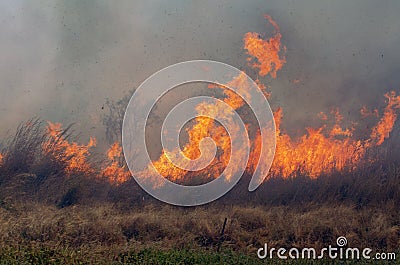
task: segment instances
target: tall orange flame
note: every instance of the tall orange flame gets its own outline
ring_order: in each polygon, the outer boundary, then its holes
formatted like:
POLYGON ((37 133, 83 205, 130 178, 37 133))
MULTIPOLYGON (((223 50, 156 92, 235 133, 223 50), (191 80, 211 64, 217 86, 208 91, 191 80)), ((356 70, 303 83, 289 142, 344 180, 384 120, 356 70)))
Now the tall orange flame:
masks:
POLYGON ((89 174, 95 172, 91 165, 87 160, 90 153, 89 150, 92 147, 96 146, 96 138, 90 138, 88 145, 82 145, 75 142, 69 142, 64 135, 61 123, 53 123, 48 121, 47 131, 52 140, 47 142, 44 146, 44 150, 53 155, 57 159, 67 164, 66 171, 68 174, 77 173, 84 173, 89 174))
POLYGON ((389 135, 393 128, 395 122, 397 118, 396 109, 400 109, 400 95, 396 97, 396 93, 392 90, 390 93, 384 94, 388 101, 386 108, 385 108, 383 116, 377 125, 373 128, 371 136, 372 141, 374 141, 376 145, 381 145, 384 141, 389 135))
POLYGON ((109 149, 107 153, 107 156, 111 164, 110 164, 102 170, 101 174, 105 177, 112 183, 118 184, 127 181, 131 176, 130 172, 129 172, 123 164, 121 167, 121 158, 123 157, 122 152, 122 148, 118 142, 115 142, 109 149))
MULTIPOLYGON (((275 35, 267 40, 262 39, 258 33, 253 32, 249 32, 245 34, 244 39, 244 47, 247 51, 250 56, 248 59, 249 63, 254 62, 250 65, 254 68, 259 68, 259 76, 265 76, 269 74, 274 78, 276 78, 277 71, 281 69, 286 62, 284 57, 281 58, 279 54, 281 50, 281 40, 282 36, 278 25, 269 15, 265 15, 265 17, 273 26, 275 30, 275 35)), ((284 46, 283 48, 284 52, 286 49, 284 46)))

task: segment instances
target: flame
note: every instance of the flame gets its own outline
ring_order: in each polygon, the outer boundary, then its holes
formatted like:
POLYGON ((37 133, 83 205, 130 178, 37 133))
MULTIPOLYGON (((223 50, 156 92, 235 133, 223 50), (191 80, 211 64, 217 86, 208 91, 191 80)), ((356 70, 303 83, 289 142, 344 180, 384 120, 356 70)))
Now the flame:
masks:
MULTIPOLYGON (((205 173, 209 179, 215 176, 219 176, 226 167, 231 159, 236 159, 230 156, 231 150, 231 143, 229 134, 225 130, 225 129, 206 116, 225 117, 232 116, 232 112, 238 109, 244 105, 243 99, 237 94, 221 86, 209 85, 211 89, 218 87, 223 88, 224 97, 223 101, 231 106, 231 111, 224 108, 217 104, 201 103, 196 108, 198 115, 195 120, 195 124, 187 131, 189 137, 188 144, 185 145, 182 151, 185 156, 191 159, 197 159, 200 155, 200 151, 198 147, 201 140, 210 135, 219 149, 218 157, 209 166, 209 170, 205 173)), ((173 181, 180 180, 187 176, 188 172, 179 168, 172 164, 164 152, 163 152, 159 159, 153 162, 154 168, 162 175, 173 181)), ((250 95, 247 90, 249 86, 246 73, 242 72, 230 82, 226 85, 236 87, 241 93, 246 94, 250 99, 250 95)), ((225 171, 226 180, 230 181, 233 174, 239 169, 234 166, 240 164, 232 161, 232 167, 225 171)), ((240 157, 240 153, 246 152, 240 149, 234 157, 240 157)), ((231 128, 235 128, 235 125, 231 124, 231 128)), ((236 132, 230 131, 231 135, 236 132)), ((181 150, 174 150, 175 153, 181 150)), ((205 152, 206 154, 212 152, 205 152)), ((237 127, 235 130, 239 130, 237 127)))
MULTIPOLYGON (((217 115, 229 115, 229 114, 218 108, 217 105, 204 103, 197 106, 197 110, 199 115, 195 120, 195 124, 187 131, 189 137, 188 144, 185 145, 182 152, 186 157, 193 160, 200 156, 200 152, 199 148, 200 141, 206 137, 211 136, 218 147, 221 151, 219 155, 219 161, 215 160, 210 165, 213 169, 213 171, 208 172, 208 177, 212 177, 212 175, 218 174, 218 172, 226 166, 230 156, 230 138, 226 131, 220 126, 216 125, 214 121, 210 118, 204 115, 210 115, 211 111, 217 115)), ((172 164, 164 151, 159 159, 153 163, 154 168, 162 175, 173 181, 180 180, 184 178, 188 172, 179 168, 172 164)), ((180 150, 173 150, 172 153, 180 152, 180 150)), ((205 152, 206 154, 211 152, 205 152)))
MULTIPOLYGON (((204 117, 213 113, 216 118, 219 115, 226 117, 232 113, 227 113, 226 109, 222 109, 216 104, 201 103, 196 108, 198 116, 195 120, 195 124, 187 131, 189 137, 188 144, 185 145, 182 151, 185 156, 191 159, 195 159, 200 156, 200 151, 198 147, 201 140, 206 137, 211 136, 220 151, 217 158, 208 166, 209 171, 203 173, 209 178, 219 175, 228 164, 230 159, 235 159, 230 156, 231 148, 231 144, 229 135, 224 129, 209 118, 204 117)), ((259 75, 264 76, 269 74, 275 79, 277 71, 281 69, 286 60, 280 57, 281 43, 281 36, 278 25, 270 16, 266 15, 265 18, 272 24, 276 31, 274 36, 267 40, 261 39, 257 33, 247 33, 244 38, 245 46, 249 55, 255 57, 259 63, 255 63, 251 66, 261 69, 259 75)), ((152 166, 162 175, 173 181, 184 179, 188 172, 173 165, 166 154, 163 150, 161 155, 157 161, 153 161, 152 166)), ((223 89, 224 97, 223 101, 231 106, 234 112, 244 105, 243 99, 237 94, 221 86, 213 85, 209 85, 210 90, 217 87, 223 89)), ((233 78, 233 80, 226 85, 235 87, 249 98, 251 98, 248 92, 249 84, 245 73, 241 72, 239 76, 233 78)), ((269 98, 270 94, 266 91, 266 87, 257 78, 256 82, 265 95, 269 98)), ((229 172, 225 171, 226 179, 228 182, 237 169, 234 165, 229 172)), ((151 165, 149 165, 148 174, 152 174, 151 165)), ((173 153, 177 153, 181 150, 173 150, 173 153)), ((241 157, 238 153, 233 157, 241 157)), ((243 150, 238 150, 239 153, 245 152, 243 150)), ((238 164, 233 161, 233 165, 238 164)), ((141 173, 142 176, 147 176, 141 173)))
MULTIPOLYGON (((305 134, 294 139, 282 129, 283 110, 279 108, 273 112, 276 126, 276 151, 271 169, 271 176, 293 177, 301 174, 314 178, 346 169, 353 170, 367 161, 366 155, 368 150, 380 145, 388 138, 397 118, 397 111, 400 107, 400 97, 394 92, 385 94, 387 103, 382 116, 372 128, 370 135, 365 139, 358 139, 354 137, 355 127, 346 128, 342 126, 343 117, 337 108, 329 114, 321 112, 316 115, 325 123, 320 127, 314 128, 308 127, 305 134)), ((218 148, 217 156, 206 169, 196 172, 207 178, 213 178, 220 175, 229 162, 231 147, 230 137, 224 128, 211 119, 206 115, 230 117, 231 113, 225 109, 221 109, 219 105, 205 102, 195 107, 198 115, 191 127, 187 129, 188 141, 183 147, 182 152, 186 157, 192 160, 200 156, 199 144, 202 139, 209 137, 213 139, 218 148)), ((278 25, 269 15, 264 16, 274 28, 274 35, 268 39, 263 39, 259 33, 250 32, 244 35, 244 48, 249 56, 247 60, 252 68, 257 69, 259 75, 263 77, 269 74, 272 78, 276 78, 278 72, 286 62, 286 57, 279 55, 287 50, 281 43, 282 36, 278 25)), ((142 172, 134 173, 139 177, 147 178, 152 182, 155 171, 172 181, 180 181, 191 177, 191 172, 187 171, 175 166, 168 157, 166 151, 162 150, 161 156, 142 172)), ((101 173, 113 183, 120 183, 126 181, 131 175, 121 163, 122 151, 119 143, 114 143, 108 151, 107 155, 110 163, 101 173)), ((258 162, 262 140, 259 128, 252 140, 249 160, 246 171, 253 172, 258 162)), ((244 104, 242 98, 232 91, 221 86, 209 85, 209 89, 222 88, 224 95, 223 101, 231 106, 234 111, 239 111, 244 104)), ((243 93, 248 95, 248 85, 245 73, 243 72, 226 85, 235 86, 243 93)), ((360 111, 362 117, 373 116, 379 118, 379 113, 377 109, 370 111, 364 106, 360 111)), ((266 86, 257 78, 256 82, 267 98, 271 95, 266 86)), ((226 177, 228 181, 237 168, 233 167, 226 177)), ((176 155, 182 150, 169 150, 169 154, 176 155)), ((298 84, 301 80, 294 80, 298 84)), ((238 132, 234 130, 231 135, 238 132)), ((264 161, 260 161, 262 167, 264 161)), ((155 187, 160 183, 154 183, 155 187)))
POLYGON ((130 172, 127 170, 125 165, 122 165, 121 158, 123 158, 122 149, 122 148, 118 142, 115 142, 109 149, 107 153, 107 156, 110 162, 108 166, 103 169, 101 173, 103 177, 107 178, 111 183, 119 184, 124 182, 128 180, 131 176, 130 172))
POLYGON ((400 109, 400 95, 396 97, 396 93, 392 90, 390 93, 386 93, 385 96, 388 101, 388 103, 384 111, 383 116, 376 126, 373 128, 371 136, 372 141, 374 141, 376 145, 381 145, 384 141, 389 135, 393 128, 395 122, 397 118, 396 109, 400 109))
MULTIPOLYGON (((307 127, 304 135, 294 139, 282 129, 283 110, 279 108, 274 111, 274 116, 276 127, 276 150, 273 163, 270 172, 272 176, 281 176, 286 178, 304 175, 314 178, 346 169, 353 170, 364 163, 369 162, 366 155, 370 149, 382 145, 392 132, 400 107, 400 96, 393 91, 384 95, 387 103, 380 118, 378 109, 370 110, 364 105, 360 111, 361 117, 365 118, 370 116, 377 117, 377 122, 366 139, 359 139, 355 138, 356 127, 345 128, 342 124, 344 117, 340 114, 339 109, 335 109, 329 114, 322 112, 316 114, 324 124, 316 128, 307 127)), ((225 128, 206 116, 223 117, 233 117, 233 111, 240 111, 245 104, 240 96, 223 86, 209 85, 210 89, 220 88, 224 94, 223 101, 231 106, 231 110, 222 107, 218 104, 204 102, 196 106, 197 116, 192 126, 187 129, 188 141, 181 150, 171 150, 172 155, 182 152, 186 157, 192 160, 197 158, 201 155, 199 147, 202 140, 207 137, 211 137, 218 148, 217 155, 206 169, 202 170, 200 174, 211 179, 220 175, 230 162, 234 165, 226 175, 227 182, 238 169, 234 166, 240 164, 229 160, 241 158, 242 149, 231 158, 231 138, 225 128)), ((108 159, 99 171, 90 162, 90 149, 96 146, 96 139, 92 137, 86 145, 68 140, 61 123, 48 122, 46 129, 48 137, 43 147, 44 151, 66 165, 65 169, 67 174, 81 173, 90 174, 99 174, 113 184, 119 184, 129 180, 131 174, 124 163, 121 143, 115 142, 106 153, 108 159)), ((281 43, 282 36, 278 25, 269 15, 264 16, 274 28, 273 37, 264 40, 259 33, 252 32, 246 33, 244 37, 244 48, 249 56, 247 60, 252 68, 256 69, 261 77, 269 75, 274 79, 287 61, 281 54, 287 50, 281 43)), ((161 156, 142 172, 137 172, 138 176, 151 178, 155 170, 172 181, 179 181, 187 179, 191 173, 172 164, 165 150, 162 150, 161 156)), ((259 128, 252 140, 249 160, 246 170, 250 174, 258 163, 262 140, 259 128)), ((242 72, 226 85, 235 87, 250 98, 248 91, 249 84, 245 72, 242 72)), ((267 87, 257 78, 256 83, 266 96, 270 97, 267 87)), ((228 132, 233 136, 240 131, 231 123, 233 130, 228 132)), ((4 155, 0 152, 0 167, 4 162, 4 155)), ((299 83, 300 79, 295 79, 293 83, 299 83)), ((252 126, 247 123, 247 128, 252 126)), ((213 152, 205 152, 206 155, 213 152)), ((260 161, 262 167, 263 161, 260 161)))
MULTIPOLYGON (((381 145, 389 135, 392 130, 397 117, 396 110, 400 108, 400 96, 396 96, 396 93, 393 91, 384 95, 388 102, 385 108, 384 114, 379 121, 373 128, 369 138, 364 140, 358 140, 353 138, 353 134, 354 128, 342 128, 340 123, 344 117, 336 110, 334 111, 335 123, 329 131, 326 125, 319 128, 307 128, 307 133, 297 140, 293 140, 289 135, 281 132, 281 122, 283 115, 282 108, 275 112, 275 120, 277 127, 276 133, 277 141, 277 147, 271 171, 273 175, 281 175, 285 177, 293 176, 299 173, 315 178, 323 174, 327 174, 347 168, 354 169, 362 162, 368 149, 381 145)), ((328 117, 324 114, 323 119, 328 121, 328 117)))
POLYGON ((320 112, 318 115, 318 116, 321 120, 326 121, 328 120, 328 116, 323 112, 320 112))
POLYGON ((307 175, 314 178, 324 173, 331 173, 335 170, 341 171, 348 165, 355 165, 365 154, 365 150, 361 141, 352 139, 352 130, 341 128, 339 123, 341 119, 337 119, 331 130, 327 130, 327 126, 325 125, 319 128, 306 128, 307 133, 297 140, 293 140, 289 135, 281 132, 281 122, 283 115, 282 109, 278 109, 275 113, 277 147, 271 171, 273 175, 280 175, 284 177, 288 177, 296 175, 299 173, 307 175), (343 136, 343 139, 338 138, 337 136, 343 136))
MULTIPOLYGON (((66 169, 67 174, 79 173, 83 173, 87 175, 98 173, 98 171, 91 164, 88 160, 90 153, 89 149, 96 146, 96 139, 91 137, 87 145, 82 145, 75 142, 70 142, 66 139, 65 132, 62 127, 62 123, 53 123, 48 121, 47 132, 50 138, 44 145, 44 150, 48 153, 52 154, 56 159, 66 164, 66 169)), ((117 184, 127 181, 131 176, 130 172, 126 169, 125 165, 121 165, 123 160, 122 149, 118 142, 115 142, 110 148, 107 153, 109 163, 101 170, 100 175, 106 178, 110 183, 117 184)))
POLYGON ((378 109, 373 109, 375 110, 371 111, 365 106, 364 106, 360 109, 360 113, 363 118, 365 118, 371 116, 379 117, 379 114, 378 109))
MULTIPOLYGON (((247 58, 248 61, 253 68, 259 68, 259 76, 265 76, 269 74, 274 78, 276 78, 277 71, 281 69, 286 62, 286 60, 283 56, 282 59, 279 54, 281 50, 281 40, 282 36, 278 25, 269 15, 264 16, 274 28, 275 32, 274 36, 267 40, 263 40, 258 33, 253 32, 249 32, 245 34, 244 39, 244 47, 247 51, 247 52, 251 57, 247 58)), ((283 51, 287 50, 283 46, 283 51)))
POLYGON ((95 171, 91 165, 88 161, 88 157, 90 154, 89 149, 96 146, 96 139, 91 137, 87 145, 82 145, 75 142, 71 142, 71 143, 67 140, 61 123, 53 123, 48 120, 47 132, 50 137, 50 139, 45 143, 43 147, 46 152, 54 156, 58 160, 66 164, 66 169, 67 174, 80 173, 91 174, 95 171))

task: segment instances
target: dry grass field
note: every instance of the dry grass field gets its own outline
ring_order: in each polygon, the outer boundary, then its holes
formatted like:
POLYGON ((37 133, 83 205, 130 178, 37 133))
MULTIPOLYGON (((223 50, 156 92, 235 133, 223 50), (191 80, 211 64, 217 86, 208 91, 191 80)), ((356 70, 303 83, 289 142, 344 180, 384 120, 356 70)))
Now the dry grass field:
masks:
POLYGON ((319 249, 335 242, 337 237, 345 236, 352 246, 370 247, 376 250, 397 251, 400 243, 400 218, 398 208, 394 206, 379 208, 356 209, 350 206, 336 205, 305 205, 302 209, 284 206, 268 207, 219 206, 215 205, 192 208, 180 208, 149 203, 139 207, 128 209, 111 204, 87 205, 78 205, 60 209, 55 206, 34 203, 14 204, 3 202, 0 211, 0 242, 3 253, 0 257, 5 257, 4 251, 17 251, 14 255, 22 255, 20 249, 34 251, 44 250, 52 251, 56 254, 54 258, 77 258, 90 263, 120 261, 126 253, 137 253, 148 250, 169 251, 195 251, 216 254, 219 242, 223 253, 229 252, 255 258, 256 250, 265 243, 280 247, 312 247, 319 249), (224 236, 221 239, 220 232, 225 216, 228 220, 224 236), (67 254, 72 256, 62 257, 67 254))

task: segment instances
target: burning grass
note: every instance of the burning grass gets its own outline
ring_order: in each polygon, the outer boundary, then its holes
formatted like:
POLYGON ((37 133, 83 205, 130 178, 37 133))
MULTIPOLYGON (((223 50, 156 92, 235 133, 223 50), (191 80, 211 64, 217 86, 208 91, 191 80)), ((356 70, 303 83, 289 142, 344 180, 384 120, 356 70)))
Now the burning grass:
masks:
MULTIPOLYGON (((400 130, 396 121, 400 104, 400 96, 393 92, 385 93, 386 105, 383 110, 369 110, 365 106, 360 109, 362 119, 371 119, 375 123, 363 137, 358 137, 356 126, 348 128, 342 126, 343 116, 336 109, 331 115, 318 113, 325 125, 317 128, 307 128, 304 135, 295 139, 286 133, 282 124, 283 109, 275 108, 277 146, 275 158, 269 177, 255 192, 249 193, 246 186, 260 154, 260 134, 255 130, 250 159, 245 175, 232 191, 218 201, 204 207, 186 208, 164 206, 150 197, 139 188, 126 167, 118 137, 125 101, 110 104, 110 116, 104 120, 107 126, 107 134, 112 141, 106 155, 95 154, 96 139, 91 138, 84 144, 80 144, 70 126, 33 119, 21 124, 13 137, 6 141, 0 151, 0 260, 10 254, 35 262, 48 261, 52 250, 57 261, 70 257, 67 262, 79 263, 82 259, 106 261, 125 261, 140 262, 143 256, 158 259, 162 250, 167 249, 174 258, 175 249, 193 257, 193 252, 214 251, 220 239, 219 232, 225 216, 229 220, 222 249, 249 254, 266 242, 280 246, 307 246, 319 248, 341 236, 346 236, 351 243, 383 250, 398 250, 400 235, 399 211, 400 199, 400 143, 390 135, 399 135, 400 130)), ((268 75, 274 78, 286 62, 278 25, 271 17, 265 16, 275 29, 273 36, 265 40, 257 32, 244 35, 244 46, 249 56, 249 65, 258 71, 261 77, 268 75)), ((210 119, 199 116, 188 130, 188 142, 183 147, 184 155, 193 159, 199 156, 198 146, 201 139, 211 135, 220 149, 215 165, 203 172, 202 178, 210 180, 224 168, 229 160, 230 146, 229 135, 210 119)), ((153 165, 166 177, 175 181, 192 181, 192 174, 173 166, 163 152, 153 165)), ((240 113, 247 113, 242 99, 225 89, 223 100, 240 113)), ((209 112, 219 113, 218 105, 202 104, 196 107, 199 114, 209 112)), ((244 92, 247 87, 242 74, 233 80, 244 92)), ((199 254, 199 263, 213 262, 218 255, 204 257, 199 254)), ((270 95, 259 79, 258 82, 265 95, 270 95)))
MULTIPOLYGON (((15 135, 8 143, 2 152, 3 156, 0 168, 0 198, 34 199, 39 201, 56 203, 61 207, 93 201, 107 201, 118 202, 123 201, 134 206, 142 203, 143 198, 148 198, 131 177, 124 164, 121 147, 117 144, 112 145, 108 152, 107 158, 100 158, 91 151, 93 139, 86 145, 77 144, 70 127, 63 129, 58 125, 56 132, 38 120, 32 120, 20 125, 15 135)), ((335 167, 328 171, 313 171, 319 173, 317 177, 301 167, 289 168, 290 175, 276 174, 272 176, 254 193, 248 193, 246 187, 250 176, 247 172, 235 188, 221 200, 239 204, 268 205, 285 204, 293 202, 300 202, 343 201, 361 206, 383 202, 400 202, 399 145, 397 139, 393 138, 363 154, 364 163, 358 163, 356 167, 335 167)), ((341 160, 323 158, 325 163, 340 165, 341 160)), ((311 151, 315 149, 307 149, 304 144, 299 146, 311 151)), ((398 133, 399 128, 395 128, 394 134, 398 133)), ((314 148, 318 148, 319 144, 315 143, 314 148)), ((304 139, 309 144, 310 139, 304 139)), ((353 159, 359 158, 354 154, 353 159)), ((292 152, 291 156, 297 154, 292 152)))
MULTIPOLYGON (((378 159, 370 155, 389 138, 395 125, 400 105, 400 96, 393 90, 384 95, 387 104, 380 115, 377 109, 370 113, 364 105, 359 112, 364 119, 371 118, 375 124, 370 121, 372 130, 360 133, 360 129, 364 125, 362 120, 353 123, 352 127, 345 127, 341 124, 344 118, 337 109, 333 110, 331 115, 320 112, 319 115, 325 124, 317 128, 305 127, 305 133, 298 138, 294 138, 287 134, 282 123, 283 109, 278 107, 274 112, 274 116, 276 127, 276 149, 269 177, 279 177, 290 178, 298 176, 305 176, 316 178, 342 171, 347 172, 356 170, 378 159)), ((200 156, 199 145, 201 140, 208 136, 212 137, 219 151, 217 157, 206 169, 201 171, 199 175, 207 180, 220 176, 232 157, 243 157, 244 150, 239 150, 235 155, 231 156, 230 134, 234 137, 234 131, 229 133, 221 126, 210 119, 203 117, 213 114, 229 117, 229 113, 225 112, 218 104, 202 103, 195 107, 198 113, 193 126, 187 129, 188 141, 182 148, 182 152, 187 158, 194 159, 200 156)), ((251 68, 258 70, 261 77, 267 77, 276 78, 278 72, 286 62, 284 54, 286 49, 281 42, 282 37, 278 25, 269 15, 264 16, 274 28, 273 36, 264 39, 261 34, 250 32, 244 35, 244 48, 249 56, 248 61, 251 68)), ((195 174, 177 167, 170 161, 166 152, 162 150, 160 157, 151 163, 159 173, 170 180, 188 184, 195 174)), ((259 163, 263 166, 267 162, 258 160, 263 149, 260 131, 266 128, 257 128, 255 135, 251 140, 251 146, 252 150, 247 167, 247 174, 252 174, 259 163)), ((211 89, 220 88, 224 96, 223 100, 242 116, 246 116, 247 106, 242 98, 225 87, 210 85, 211 89)), ((234 77, 226 86, 234 84, 245 94, 249 88, 244 72, 238 76, 234 77)), ((139 178, 150 178, 154 173, 153 168, 150 164, 143 172, 134 172, 139 178)), ((271 95, 259 79, 257 82, 265 95, 271 95)), ((247 129, 253 129, 257 126, 255 121, 246 123, 247 129)), ((239 169, 235 168, 226 174, 226 181, 239 169)), ((180 150, 173 150, 172 156, 179 157, 180 150)), ((179 164, 183 165, 187 163, 183 157, 179 164)), ((263 150, 267 152, 271 150, 263 150)))

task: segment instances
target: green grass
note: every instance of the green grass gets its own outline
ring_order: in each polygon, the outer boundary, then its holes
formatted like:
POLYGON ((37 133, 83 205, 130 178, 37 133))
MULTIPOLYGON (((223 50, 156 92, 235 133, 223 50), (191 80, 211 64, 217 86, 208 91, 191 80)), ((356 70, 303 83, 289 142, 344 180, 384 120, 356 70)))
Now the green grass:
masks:
POLYGON ((137 252, 128 252, 120 254, 117 260, 123 264, 195 264, 261 264, 257 257, 231 252, 232 251, 220 253, 206 251, 184 250, 171 250, 165 251, 149 249, 147 249, 137 252))
POLYGON ((84 256, 80 255, 79 252, 67 250, 58 250, 47 248, 28 248, 24 247, 18 248, 11 248, 7 247, 0 250, 0 264, 4 265, 13 264, 88 264, 84 256))

